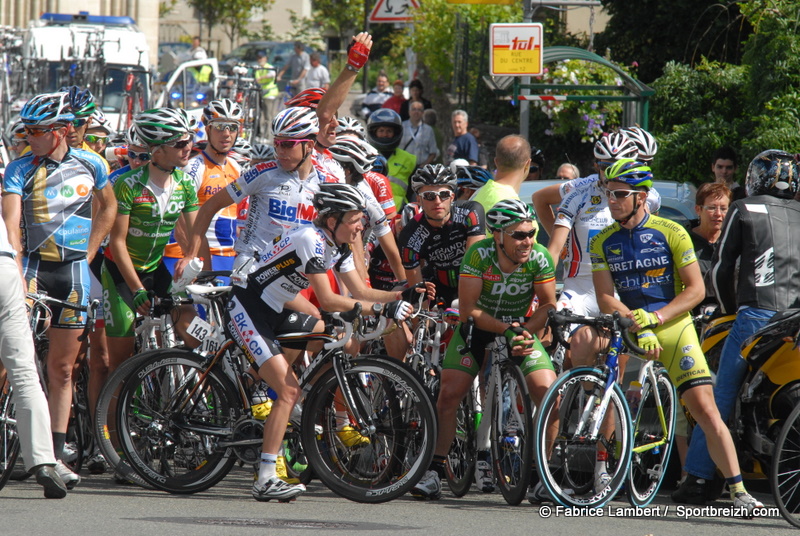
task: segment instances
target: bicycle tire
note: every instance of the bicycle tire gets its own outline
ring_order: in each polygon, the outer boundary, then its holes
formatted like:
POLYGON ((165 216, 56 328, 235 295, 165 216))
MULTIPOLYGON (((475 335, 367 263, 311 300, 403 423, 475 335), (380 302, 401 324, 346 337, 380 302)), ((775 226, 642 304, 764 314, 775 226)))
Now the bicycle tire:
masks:
POLYGON ((520 369, 513 362, 506 360, 491 364, 500 368, 500 381, 488 396, 492 396, 491 433, 491 451, 495 477, 499 488, 508 505, 516 506, 524 499, 529 485, 532 470, 533 446, 533 433, 532 404, 525 379, 520 369))
POLYGON ((665 369, 659 366, 655 372, 656 380, 655 389, 647 374, 643 382, 641 399, 637 413, 637 417, 633 424, 633 450, 642 445, 651 444, 657 441, 665 440, 666 444, 637 453, 632 453, 626 489, 630 505, 643 507, 649 505, 656 496, 665 476, 674 438, 676 415, 678 401, 675 389, 665 369), (662 426, 656 403, 656 395, 661 400, 664 416, 664 426, 662 426))
POLYGON ((92 452, 93 444, 93 429, 89 412, 88 391, 88 363, 82 363, 79 367, 78 375, 74 382, 72 401, 67 433, 67 441, 75 447, 76 455, 74 459, 64 464, 75 473, 79 474, 85 461, 92 452))
POLYGON ((6 485, 12 474, 20 451, 19 436, 18 438, 12 393, 8 388, 8 380, 5 380, 5 385, 0 387, 0 491, 6 485))
POLYGON ((93 421, 94 438, 100 452, 111 469, 117 477, 145 488, 153 489, 150 485, 141 478, 120 455, 121 449, 119 445, 117 421, 115 414, 120 391, 131 370, 137 369, 142 361, 158 350, 154 350, 133 356, 127 359, 110 374, 105 383, 98 398, 93 421))
POLYGON ((613 389, 607 410, 614 416, 614 424, 612 432, 608 434, 601 432, 595 442, 577 434, 577 423, 589 396, 595 397, 606 389, 599 369, 582 367, 572 370, 555 381, 546 393, 536 414, 534 455, 539 476, 548 493, 556 502, 566 507, 602 507, 615 496, 626 480, 632 449, 632 428, 629 409, 618 383, 613 383, 613 389), (602 490, 594 491, 593 476, 598 442, 604 444, 608 453, 607 470, 611 479, 602 490), (555 419, 559 424, 551 448, 545 431, 546 424, 555 419), (575 482, 581 483, 581 490, 572 487, 575 482), (584 384, 590 384, 591 390, 584 389, 584 384))
POLYGON ((774 500, 782 516, 793 526, 800 528, 800 468, 797 461, 800 456, 800 406, 798 404, 784 422, 775 443, 769 477, 774 500))
POLYGON ((363 503, 382 503, 399 497, 407 492, 418 482, 430 465, 435 448, 437 428, 435 409, 426 389, 417 376, 404 364, 387 356, 371 356, 351 358, 344 376, 355 395, 376 418, 376 432, 369 436, 369 445, 350 448, 345 446, 337 435, 337 429, 334 399, 338 397, 339 385, 332 369, 327 371, 314 385, 305 401, 302 426, 303 440, 310 463, 318 477, 335 493, 350 500, 363 503))
POLYGON ((190 494, 206 490, 223 479, 237 460, 231 449, 216 447, 218 440, 233 438, 234 424, 242 413, 241 400, 234 386, 224 373, 216 369, 206 369, 204 358, 190 351, 172 348, 154 352, 131 372, 121 390, 116 413, 119 425, 120 446, 132 468, 151 486, 175 494, 190 494), (185 398, 192 392, 192 399, 185 398))
POLYGON ((473 393, 471 388, 467 395, 458 406, 456 413, 456 433, 445 463, 446 476, 451 493, 456 497, 463 497, 471 487, 474 477, 475 466, 477 461, 477 426, 473 393))

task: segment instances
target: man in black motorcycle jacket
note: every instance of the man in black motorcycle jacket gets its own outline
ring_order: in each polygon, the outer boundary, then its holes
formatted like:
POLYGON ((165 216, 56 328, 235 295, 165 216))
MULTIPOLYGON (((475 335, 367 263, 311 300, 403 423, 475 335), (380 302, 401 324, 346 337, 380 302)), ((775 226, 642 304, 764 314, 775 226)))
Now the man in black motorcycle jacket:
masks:
MULTIPOLYGON (((749 165, 746 180, 747 197, 736 201, 730 206, 712 262, 711 281, 723 313, 738 315, 723 346, 714 392, 715 400, 723 420, 728 420, 733 411, 740 387, 747 372, 747 362, 741 358, 739 350, 743 342, 767 323, 777 312, 800 306, 800 202, 794 199, 800 184, 800 166, 795 155, 776 150, 761 152, 749 165), (738 277, 733 276, 738 262, 738 277)), ((693 432, 685 466, 688 476, 672 497, 678 502, 704 504, 707 482, 715 475, 715 466, 708 453, 705 435, 697 427, 693 432)))

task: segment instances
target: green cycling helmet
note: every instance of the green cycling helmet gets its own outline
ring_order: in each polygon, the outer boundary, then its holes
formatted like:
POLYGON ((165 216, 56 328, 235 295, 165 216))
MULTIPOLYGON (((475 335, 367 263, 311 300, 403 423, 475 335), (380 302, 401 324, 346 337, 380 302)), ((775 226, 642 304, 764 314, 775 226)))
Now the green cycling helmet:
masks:
POLYGON ((645 164, 634 159, 620 159, 605 170, 606 179, 610 182, 621 182, 635 188, 644 187, 650 190, 653 186, 653 175, 650 167, 645 164))

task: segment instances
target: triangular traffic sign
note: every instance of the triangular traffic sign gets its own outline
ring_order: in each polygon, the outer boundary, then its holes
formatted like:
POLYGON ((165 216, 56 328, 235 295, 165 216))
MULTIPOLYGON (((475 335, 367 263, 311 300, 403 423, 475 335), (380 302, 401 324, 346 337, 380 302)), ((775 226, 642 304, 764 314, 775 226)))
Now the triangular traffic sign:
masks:
POLYGON ((411 12, 412 8, 419 9, 419 0, 378 0, 369 18, 369 22, 374 23, 409 22, 413 19, 411 12))

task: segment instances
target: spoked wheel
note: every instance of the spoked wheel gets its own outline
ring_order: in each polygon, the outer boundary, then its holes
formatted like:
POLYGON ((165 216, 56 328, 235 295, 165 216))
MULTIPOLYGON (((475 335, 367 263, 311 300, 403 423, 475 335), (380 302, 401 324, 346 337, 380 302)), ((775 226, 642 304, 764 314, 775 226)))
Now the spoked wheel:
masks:
POLYGON ((656 386, 652 384, 648 376, 645 377, 637 418, 634 423, 633 446, 627 490, 629 500, 633 506, 646 506, 654 499, 665 476, 674 436, 674 430, 676 415, 677 395, 665 369, 659 367, 656 371, 656 386), (661 412, 658 406, 660 400, 661 412))
POLYGON ((6 379, 0 386, 0 490, 5 486, 14 471, 14 467, 19 454, 20 448, 17 431, 14 406, 8 382, 6 379))
POLYGON ((546 393, 536 417, 536 439, 534 453, 540 478, 547 491, 558 503, 568 507, 601 507, 614 497, 626 480, 631 453, 631 439, 632 433, 629 410, 618 384, 613 385, 606 414, 596 438, 592 438, 589 431, 595 417, 596 409, 605 390, 605 383, 597 369, 578 368, 559 378, 546 393), (599 448, 607 452, 607 470, 610 480, 600 489, 595 489, 594 478, 595 462, 599 448))
POLYGON ((120 392, 117 411, 120 445, 131 467, 150 485, 168 492, 182 494, 199 492, 212 487, 226 476, 237 459, 228 448, 221 447, 217 444, 234 436, 233 425, 241 414, 242 405, 234 386, 221 370, 205 368, 203 358, 189 351, 176 349, 166 349, 153 353, 131 372, 120 392))
POLYGON ((467 493, 473 481, 476 462, 477 448, 477 426, 472 389, 458 406, 456 416, 456 433, 445 463, 446 475, 450 491, 457 497, 462 497, 467 493))
POLYGON ((367 356, 350 359, 345 377, 364 416, 371 416, 375 427, 374 432, 362 435, 354 429, 343 431, 343 426, 353 426, 342 397, 334 371, 329 369, 315 384, 304 403, 302 430, 307 456, 316 475, 334 492, 350 500, 367 503, 385 502, 403 495, 417 483, 430 465, 435 447, 437 426, 435 410, 426 389, 415 374, 402 363, 386 356, 367 356))
POLYGON ((534 433, 532 418, 532 405, 525 380, 520 369, 512 361, 502 361, 491 365, 500 367, 500 382, 488 396, 492 396, 491 433, 491 450, 496 480, 506 502, 511 505, 518 505, 525 496, 530 480, 532 468, 532 453, 534 433))
POLYGON ((770 473, 770 481, 774 499, 783 517, 794 526, 800 528, 800 406, 797 406, 785 421, 777 438, 770 473))
POLYGON ((155 351, 151 351, 133 356, 125 361, 108 377, 98 398, 93 421, 94 439, 100 452, 111 469, 119 479, 149 488, 151 487, 133 470, 127 462, 120 457, 121 449, 119 439, 116 413, 120 391, 131 371, 135 369, 155 351))

